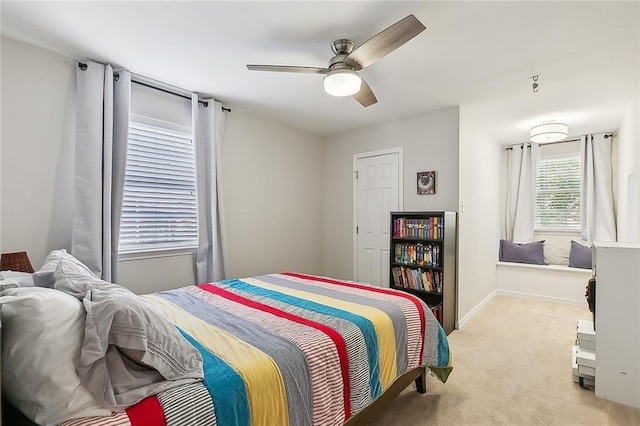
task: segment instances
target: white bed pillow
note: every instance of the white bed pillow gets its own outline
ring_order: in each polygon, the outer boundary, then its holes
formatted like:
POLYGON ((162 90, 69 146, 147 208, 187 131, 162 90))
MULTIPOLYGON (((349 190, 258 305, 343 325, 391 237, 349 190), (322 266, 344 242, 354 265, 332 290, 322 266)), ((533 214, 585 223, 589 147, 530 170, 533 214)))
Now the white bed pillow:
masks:
POLYGON ((76 368, 79 358, 85 323, 85 311, 80 301, 60 291, 38 287, 11 288, 0 293, 2 324, 2 361, 3 365, 2 391, 7 400, 37 424, 56 425, 68 419, 86 416, 102 416, 112 414, 99 405, 80 381, 76 368))
POLYGON ((88 267, 70 254, 64 249, 52 250, 46 257, 42 266, 39 271, 34 272, 33 277, 35 285, 39 287, 54 288, 55 280, 54 272, 60 260, 64 260, 74 264, 78 267, 78 270, 82 271, 88 276, 94 278, 98 278, 88 267))

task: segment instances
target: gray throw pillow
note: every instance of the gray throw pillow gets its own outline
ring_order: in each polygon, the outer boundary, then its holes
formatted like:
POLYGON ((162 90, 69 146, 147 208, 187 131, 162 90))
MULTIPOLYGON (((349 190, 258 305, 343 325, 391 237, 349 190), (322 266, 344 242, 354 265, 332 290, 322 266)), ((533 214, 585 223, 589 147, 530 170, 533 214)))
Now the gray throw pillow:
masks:
POLYGON ((575 268, 592 269, 592 248, 581 244, 573 240, 572 239, 571 244, 569 262, 569 266, 575 268))
POLYGON ((505 262, 511 262, 533 264, 546 264, 544 261, 544 240, 528 243, 515 243, 504 240, 500 240, 499 260, 505 262))

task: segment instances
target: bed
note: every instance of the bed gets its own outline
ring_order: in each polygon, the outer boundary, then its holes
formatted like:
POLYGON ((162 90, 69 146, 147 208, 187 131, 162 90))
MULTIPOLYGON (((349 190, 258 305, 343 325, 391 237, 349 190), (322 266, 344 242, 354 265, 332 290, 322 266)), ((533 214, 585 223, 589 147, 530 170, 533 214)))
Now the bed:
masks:
MULTIPOLYGON (((352 282, 298 273, 281 273, 193 286, 136 297, 144 305, 161 314, 201 356, 204 378, 155 392, 114 414, 66 419, 60 422, 63 426, 100 425, 288 425, 350 425, 365 424, 392 398, 414 381, 419 392, 426 392, 426 376, 429 372, 441 381, 446 381, 452 366, 446 335, 429 309, 421 300, 404 292, 352 282)), ((12 400, 10 384, 3 380, 3 392, 9 401, 19 406, 21 401, 12 400)), ((59 297, 60 290, 48 289, 47 300, 53 295, 59 297)), ((7 305, 2 310, 5 333, 8 327, 5 312, 7 305)), ((107 285, 92 277, 95 286, 107 285)))

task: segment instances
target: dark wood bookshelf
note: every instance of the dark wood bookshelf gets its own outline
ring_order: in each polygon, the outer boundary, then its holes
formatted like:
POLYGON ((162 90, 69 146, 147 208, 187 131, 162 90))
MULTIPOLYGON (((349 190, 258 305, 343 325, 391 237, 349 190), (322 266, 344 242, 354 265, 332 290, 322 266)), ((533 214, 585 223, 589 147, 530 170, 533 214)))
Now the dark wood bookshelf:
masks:
POLYGON ((448 334, 455 329, 456 311, 456 293, 457 287, 456 268, 457 212, 436 211, 434 212, 392 212, 390 227, 390 273, 389 282, 391 288, 407 292, 418 297, 428 305, 442 324, 444 330, 448 334))

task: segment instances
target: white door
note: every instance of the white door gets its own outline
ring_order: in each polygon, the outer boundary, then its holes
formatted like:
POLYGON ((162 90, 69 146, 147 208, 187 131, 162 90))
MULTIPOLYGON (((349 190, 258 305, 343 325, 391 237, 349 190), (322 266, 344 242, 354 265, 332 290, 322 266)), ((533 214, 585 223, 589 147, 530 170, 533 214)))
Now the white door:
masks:
POLYGON ((356 160, 355 206, 356 238, 356 280, 383 287, 389 287, 389 276, 390 212, 400 210, 400 183, 399 175, 400 152, 394 152, 385 154, 359 157, 356 160))

